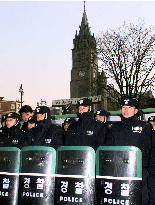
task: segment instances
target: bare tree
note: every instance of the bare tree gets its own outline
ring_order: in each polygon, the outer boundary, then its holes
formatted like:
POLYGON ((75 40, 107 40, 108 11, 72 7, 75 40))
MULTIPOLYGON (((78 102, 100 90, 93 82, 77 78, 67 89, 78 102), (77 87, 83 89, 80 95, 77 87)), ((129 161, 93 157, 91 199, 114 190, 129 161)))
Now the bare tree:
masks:
POLYGON ((112 93, 109 94, 114 97, 118 101, 125 97, 135 97, 140 100, 146 91, 147 91, 155 86, 155 36, 153 33, 153 28, 151 29, 146 28, 144 24, 140 23, 136 25, 132 24, 127 24, 123 23, 125 24, 121 27, 114 30, 110 30, 106 32, 102 32, 97 38, 97 49, 99 61, 100 69, 105 72, 107 79, 108 86, 107 87, 107 92, 108 90, 112 93), (114 88, 116 92, 113 92, 111 88, 114 88))

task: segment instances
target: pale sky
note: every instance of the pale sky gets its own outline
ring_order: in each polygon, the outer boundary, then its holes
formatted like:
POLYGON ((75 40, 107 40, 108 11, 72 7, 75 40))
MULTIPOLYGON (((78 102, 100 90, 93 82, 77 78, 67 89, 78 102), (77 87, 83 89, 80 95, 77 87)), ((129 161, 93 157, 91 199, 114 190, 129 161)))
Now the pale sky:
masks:
MULTIPOLYGON (((1 78, 0 83, 0 96, 7 100, 13 100, 20 99, 19 87, 21 83, 23 84, 24 94, 23 98, 24 102, 23 104, 29 104, 34 108, 41 99, 46 100, 48 106, 52 106, 52 100, 65 99, 70 97, 70 79, 72 64, 72 57, 73 39, 77 29, 79 32, 79 26, 81 22, 83 11, 83 1, 0 1, 0 74, 1 78)), ((91 31, 96 36, 102 31, 109 29, 118 27, 122 25, 124 21, 128 23, 137 23, 139 19, 144 21, 147 27, 155 26, 155 1, 114 1, 86 1, 86 11, 91 31)))

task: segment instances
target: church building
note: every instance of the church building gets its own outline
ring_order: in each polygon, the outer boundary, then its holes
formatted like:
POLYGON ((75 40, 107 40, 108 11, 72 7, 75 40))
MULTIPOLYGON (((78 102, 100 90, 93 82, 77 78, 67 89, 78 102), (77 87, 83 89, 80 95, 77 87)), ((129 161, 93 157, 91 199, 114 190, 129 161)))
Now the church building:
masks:
POLYGON ((97 96, 101 95, 101 101, 96 104, 98 105, 95 105, 94 109, 98 109, 102 107, 107 108, 107 101, 104 86, 106 86, 106 78, 104 72, 100 73, 98 70, 98 62, 97 57, 96 40, 93 33, 92 35, 91 32, 89 25, 85 7, 85 1, 84 3, 84 9, 81 24, 79 27, 79 32, 76 31, 75 38, 73 39, 72 60, 71 80, 70 85, 70 97, 73 98, 90 97, 97 96))

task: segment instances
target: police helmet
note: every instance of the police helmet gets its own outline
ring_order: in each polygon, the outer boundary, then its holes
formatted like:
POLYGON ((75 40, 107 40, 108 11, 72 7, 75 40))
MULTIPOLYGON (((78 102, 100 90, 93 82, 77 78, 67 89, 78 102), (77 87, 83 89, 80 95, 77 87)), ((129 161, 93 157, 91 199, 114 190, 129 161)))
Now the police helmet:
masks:
POLYGON ((45 119, 49 119, 50 117, 50 108, 46 106, 38 106, 37 108, 36 106, 35 113, 36 114, 45 114, 45 119))

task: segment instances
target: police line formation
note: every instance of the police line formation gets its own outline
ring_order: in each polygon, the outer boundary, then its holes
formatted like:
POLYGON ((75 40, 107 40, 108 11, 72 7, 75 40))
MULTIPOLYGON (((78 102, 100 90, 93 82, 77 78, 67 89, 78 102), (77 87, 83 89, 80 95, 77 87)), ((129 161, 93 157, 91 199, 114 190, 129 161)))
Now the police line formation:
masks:
POLYGON ((62 126, 56 125, 51 122, 50 113, 50 109, 46 106, 37 106, 34 112, 29 105, 25 105, 20 109, 19 114, 11 112, 3 116, 1 122, 2 126, 0 131, 0 175, 1 179, 0 188, 0 204, 5 205, 41 205, 66 204, 99 205, 103 204, 142 205, 155 205, 155 143, 154 139, 155 121, 155 116, 149 117, 149 122, 145 122, 140 119, 141 114, 139 103, 135 98, 127 99, 123 100, 121 106, 121 121, 111 123, 107 121, 109 114, 106 110, 97 110, 95 117, 91 110, 91 100, 87 98, 82 98, 77 105, 77 119, 66 119, 62 126), (22 116, 23 124, 19 123, 22 116))

